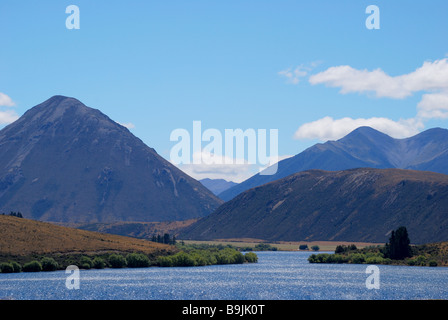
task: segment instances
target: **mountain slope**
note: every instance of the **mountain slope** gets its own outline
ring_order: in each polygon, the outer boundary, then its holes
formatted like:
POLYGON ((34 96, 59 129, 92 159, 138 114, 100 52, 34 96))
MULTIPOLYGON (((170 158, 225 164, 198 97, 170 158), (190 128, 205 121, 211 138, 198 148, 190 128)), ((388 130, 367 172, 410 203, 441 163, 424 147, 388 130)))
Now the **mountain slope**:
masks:
POLYGON ((317 144, 294 156, 279 162, 277 174, 271 176, 258 174, 218 195, 221 199, 228 201, 240 193, 251 188, 273 181, 277 180, 298 172, 313 169, 328 170, 332 171, 366 167, 379 168, 396 168, 438 172, 448 174, 448 130, 439 128, 430 129, 415 136, 405 139, 395 139, 369 127, 360 127, 338 141, 331 141, 321 144, 317 144))
POLYGON ((172 251, 173 249, 166 245, 160 244, 145 240, 88 231, 54 225, 50 223, 8 216, 0 215, 0 244, 0 256, 6 255, 15 256, 37 255, 55 253, 63 254, 70 253, 92 253, 106 251, 135 252, 153 253, 161 250, 172 251))
POLYGON ((0 131, 0 212, 21 211, 24 217, 45 221, 74 222, 154 221, 183 220, 201 217, 211 212, 222 202, 200 183, 182 172, 157 154, 155 150, 147 146, 124 127, 113 121, 99 111, 88 107, 75 99, 61 96, 56 96, 30 109, 19 119, 0 131))
POLYGON ((322 240, 376 242, 387 242, 390 231, 402 225, 407 227, 411 240, 415 243, 448 241, 448 175, 429 172, 395 169, 381 169, 361 168, 342 171, 331 171, 313 170, 301 172, 247 191, 225 203, 210 215, 187 228, 178 236, 183 239, 203 240, 231 238, 256 238, 274 241, 281 240, 287 241, 322 240))
POLYGON ((229 181, 222 179, 211 179, 207 178, 205 179, 199 180, 201 183, 216 195, 217 195, 232 187, 237 185, 237 183, 230 181, 229 181))

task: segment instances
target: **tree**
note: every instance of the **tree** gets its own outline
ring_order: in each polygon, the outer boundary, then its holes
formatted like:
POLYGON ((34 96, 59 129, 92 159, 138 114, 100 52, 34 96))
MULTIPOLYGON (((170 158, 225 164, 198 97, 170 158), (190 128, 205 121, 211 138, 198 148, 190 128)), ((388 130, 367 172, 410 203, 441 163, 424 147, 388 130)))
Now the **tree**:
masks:
POLYGON ((388 252, 386 253, 390 259, 397 260, 403 260, 403 259, 411 256, 410 240, 408 234, 406 227, 402 226, 396 230, 391 232, 391 237, 389 238, 389 242, 386 247, 388 252))

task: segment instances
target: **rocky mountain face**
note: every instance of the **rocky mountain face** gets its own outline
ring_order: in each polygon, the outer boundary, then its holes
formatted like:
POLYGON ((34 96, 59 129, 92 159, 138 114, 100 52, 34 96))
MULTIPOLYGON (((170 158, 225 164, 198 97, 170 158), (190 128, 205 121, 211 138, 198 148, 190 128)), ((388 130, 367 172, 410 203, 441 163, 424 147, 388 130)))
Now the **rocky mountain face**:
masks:
POLYGON ((448 174, 448 130, 439 128, 430 129, 410 138, 402 139, 395 139, 369 127, 360 127, 338 141, 331 141, 321 144, 317 144, 300 153, 295 156, 279 162, 277 173, 271 176, 258 174, 235 186, 219 194, 220 198, 226 201, 251 188, 273 181, 277 180, 298 172, 313 169, 328 170, 332 171, 366 167, 377 168, 393 168, 429 171, 448 174))
POLYGON ((180 236, 183 239, 203 240, 237 238, 254 238, 275 241, 311 241, 315 240, 342 241, 354 241, 384 243, 388 240, 391 231, 405 225, 413 243, 448 241, 448 175, 430 172, 396 169, 382 169, 360 168, 340 171, 310 170, 297 173, 284 178, 246 191, 220 206, 215 212, 184 229, 180 236))
POLYGON ((155 150, 146 145, 126 128, 113 121, 98 110, 90 108, 75 99, 62 96, 55 96, 30 109, 19 119, 0 131, 0 212, 19 211, 26 217, 42 221, 71 222, 159 221, 182 220, 206 216, 223 202, 200 183, 181 171, 157 154, 155 150))

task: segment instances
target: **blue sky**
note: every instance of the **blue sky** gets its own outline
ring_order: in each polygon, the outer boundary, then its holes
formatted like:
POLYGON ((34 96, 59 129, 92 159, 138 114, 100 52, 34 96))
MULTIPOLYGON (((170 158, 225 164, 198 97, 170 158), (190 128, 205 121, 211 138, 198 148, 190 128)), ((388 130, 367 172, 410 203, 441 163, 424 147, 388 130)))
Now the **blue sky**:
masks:
MULTIPOLYGON (((448 2, 443 0, 415 1, 382 0, 250 1, 243 0, 211 1, 49 1, 1 0, 0 5, 0 121, 3 126, 32 107, 57 94, 74 97, 91 107, 99 109, 117 122, 130 125, 131 131, 168 160, 173 144, 169 134, 178 127, 192 131, 192 121, 200 120, 204 129, 279 129, 279 156, 294 155, 317 142, 340 138, 358 125, 372 125, 395 137, 405 137, 435 126, 448 128, 448 2), (80 11, 80 30, 66 29, 66 6, 77 5, 80 11), (380 10, 380 30, 366 29, 366 7, 375 4, 380 10)), ((215 176, 240 181, 251 173, 245 167, 229 171, 217 169, 215 176)), ((185 168, 193 176, 201 179, 200 170, 185 168)))

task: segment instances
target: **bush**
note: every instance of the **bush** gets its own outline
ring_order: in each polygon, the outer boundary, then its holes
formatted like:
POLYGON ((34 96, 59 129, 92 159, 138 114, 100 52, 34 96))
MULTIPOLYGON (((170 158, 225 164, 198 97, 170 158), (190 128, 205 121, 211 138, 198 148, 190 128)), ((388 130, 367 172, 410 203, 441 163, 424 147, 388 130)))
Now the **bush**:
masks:
POLYGON ((347 258, 342 255, 338 254, 331 254, 326 257, 326 263, 343 263, 347 262, 347 258))
POLYGON ((84 269, 91 269, 93 267, 93 263, 90 257, 86 256, 82 256, 80 260, 80 267, 84 269))
POLYGON ((105 268, 106 264, 105 260, 99 257, 95 257, 92 262, 92 267, 96 269, 101 269, 105 268))
POLYGON ((261 243, 260 244, 256 244, 254 248, 255 251, 276 251, 278 250, 277 247, 274 247, 269 244, 261 243))
POLYGON ((3 273, 12 273, 14 272, 14 268, 12 264, 11 263, 7 263, 5 262, 0 264, 0 272, 3 273))
POLYGON ((358 249, 357 248, 356 245, 352 244, 348 246, 342 245, 338 245, 335 250, 335 253, 345 253, 350 251, 354 251, 358 249))
POLYGON ((149 258, 145 255, 140 253, 131 253, 126 257, 127 265, 128 267, 133 268, 139 268, 148 267, 150 266, 150 262, 149 258))
POLYGON ((31 261, 31 262, 24 264, 23 269, 24 272, 38 272, 42 271, 42 265, 37 261, 31 261))
POLYGON ((122 268, 126 267, 127 263, 126 259, 121 255, 119 254, 111 254, 108 259, 109 263, 112 268, 122 268))
POLYGON ((385 264, 385 262, 386 262, 384 258, 379 256, 369 256, 371 257, 367 257, 365 261, 368 264, 385 264))
POLYGON ((349 258, 351 263, 356 264, 360 264, 365 263, 365 256, 363 254, 355 253, 356 254, 352 254, 349 258))
POLYGON ((12 261, 11 264, 13 267, 13 272, 16 273, 20 273, 22 270, 22 268, 20 264, 14 261, 12 261))
POLYGON ((165 256, 160 256, 159 258, 158 256, 157 264, 161 267, 170 267, 174 266, 174 262, 172 258, 173 257, 165 256))
POLYGON ((252 252, 249 252, 244 255, 244 257, 246 262, 251 263, 256 263, 258 260, 258 258, 256 254, 252 252))
POLYGON ((435 260, 430 260, 428 264, 429 264, 430 267, 437 267, 438 264, 437 263, 435 260))
POLYGON ((413 266, 426 266, 426 264, 427 260, 425 256, 421 255, 413 259, 408 260, 408 265, 413 266))
POLYGON ((184 252, 180 252, 176 254, 175 254, 173 258, 174 260, 174 265, 176 266, 180 266, 184 267, 193 266, 195 265, 195 262, 193 258, 188 254, 184 252))
POLYGON ((316 245, 315 245, 310 248, 314 251, 319 251, 320 249, 320 247, 316 245))
POLYGON ((308 250, 308 245, 304 244, 305 245, 299 245, 299 250, 308 250))
POLYGON ((48 257, 44 257, 41 261, 42 271, 54 271, 58 269, 59 267, 58 263, 52 258, 48 257))

